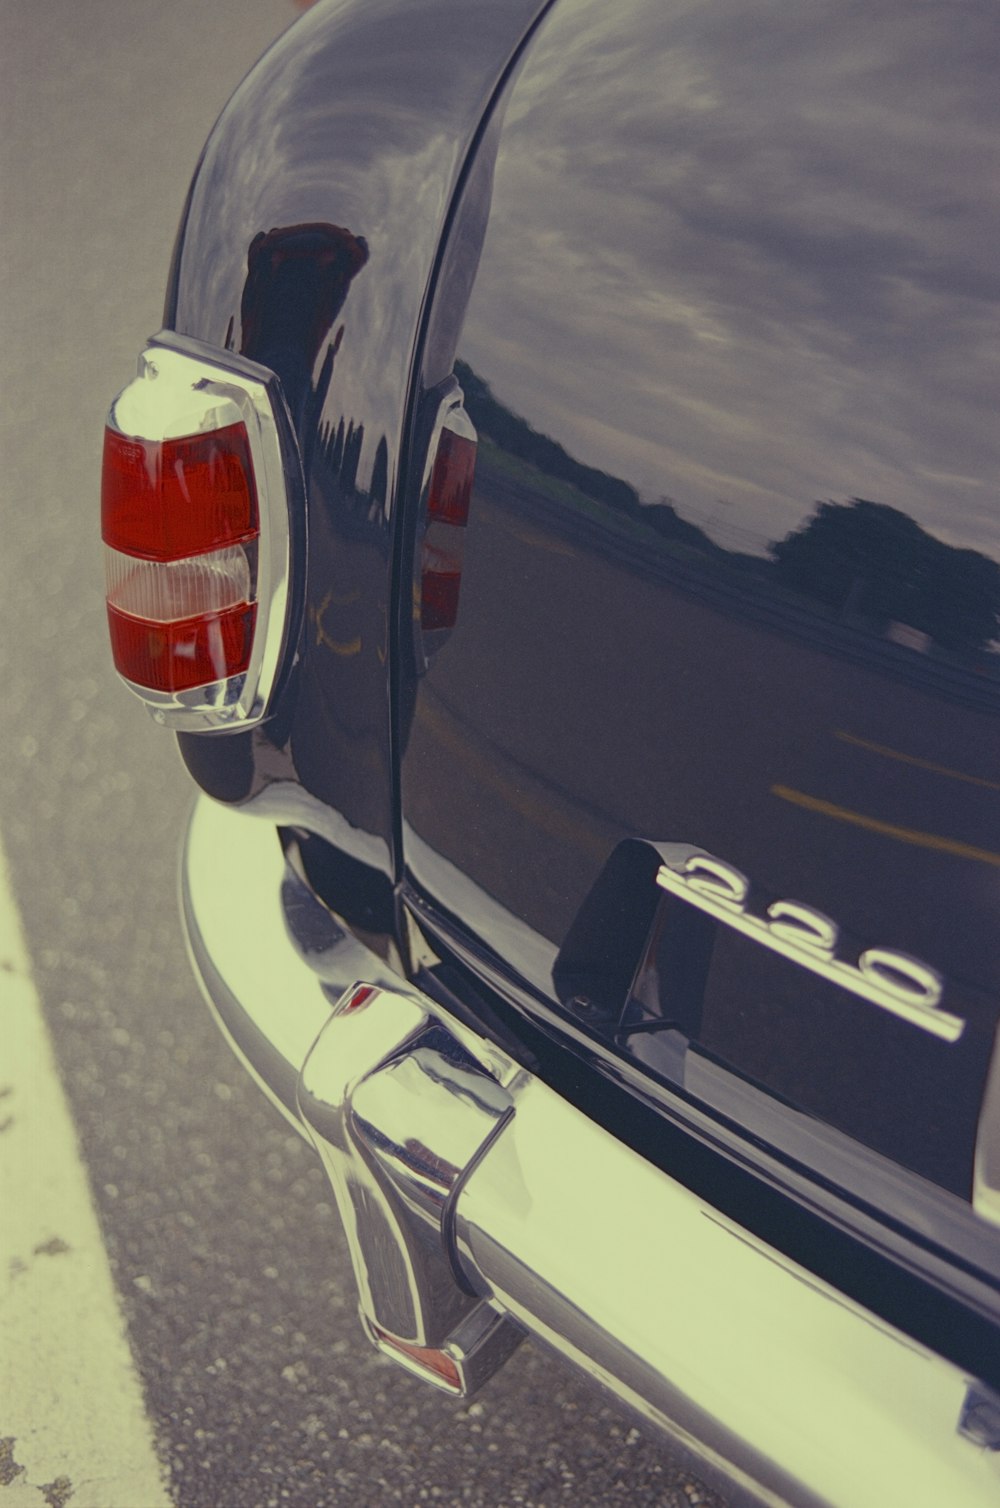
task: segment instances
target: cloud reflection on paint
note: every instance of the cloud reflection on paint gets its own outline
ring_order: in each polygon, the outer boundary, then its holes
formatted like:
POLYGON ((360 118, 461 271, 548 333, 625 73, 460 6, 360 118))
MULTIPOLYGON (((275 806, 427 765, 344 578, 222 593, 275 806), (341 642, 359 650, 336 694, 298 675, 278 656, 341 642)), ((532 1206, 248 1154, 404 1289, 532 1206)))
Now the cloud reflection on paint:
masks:
POLYGON ((667 494, 701 524, 715 518, 724 544, 757 551, 798 525, 819 498, 865 496, 905 511, 942 539, 1000 556, 995 484, 1000 473, 1000 266, 999 262, 1000 104, 994 64, 1000 52, 1000 10, 980 0, 913 6, 900 0, 848 1, 794 9, 773 0, 636 4, 636 41, 600 0, 555 10, 511 100, 481 273, 460 352, 505 402, 584 461, 630 480, 648 500, 667 494))

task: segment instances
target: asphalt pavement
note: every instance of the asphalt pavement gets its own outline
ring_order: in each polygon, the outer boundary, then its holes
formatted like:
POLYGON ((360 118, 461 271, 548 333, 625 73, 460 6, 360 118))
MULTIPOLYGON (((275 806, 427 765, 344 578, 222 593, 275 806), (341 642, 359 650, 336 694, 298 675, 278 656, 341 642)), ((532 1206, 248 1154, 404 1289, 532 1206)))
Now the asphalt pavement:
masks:
MULTIPOLYGON (((157 1450, 175 1508, 379 1508, 380 1504, 557 1505, 708 1505, 717 1501, 672 1463, 664 1444, 539 1350, 525 1345, 474 1403, 444 1401, 371 1352, 360 1335, 344 1243, 320 1165, 247 1080, 203 1008, 184 959, 176 903, 177 846, 193 791, 169 736, 154 727, 112 676, 106 644, 98 508, 101 433, 108 400, 129 378, 144 338, 158 328, 171 244, 189 176, 213 119, 246 68, 297 13, 290 0, 2 0, 0 182, 3 204, 3 541, 0 550, 0 823, 33 971, 80 1143, 157 1450)), ((78 1487, 58 1508, 110 1508, 99 1488, 78 1487)), ((55 1409, 49 1428, 70 1428, 55 1409)))

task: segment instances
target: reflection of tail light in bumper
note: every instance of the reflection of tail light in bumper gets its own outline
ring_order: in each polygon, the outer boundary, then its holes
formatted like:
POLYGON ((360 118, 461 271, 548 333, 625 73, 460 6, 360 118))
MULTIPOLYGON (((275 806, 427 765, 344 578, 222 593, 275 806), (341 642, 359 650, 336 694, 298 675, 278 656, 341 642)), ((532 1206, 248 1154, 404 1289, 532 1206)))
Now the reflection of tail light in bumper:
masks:
POLYGON ((454 383, 442 400, 431 438, 422 491, 414 593, 415 628, 422 652, 418 658, 424 660, 444 643, 457 622, 462 572, 465 530, 469 513, 476 460, 477 434, 463 407, 461 390, 454 383))
POLYGON ((114 400, 106 428, 102 490, 102 531, 106 547, 108 621, 116 669, 158 720, 178 729, 206 731, 249 725, 264 716, 281 669, 289 598, 289 493, 298 479, 287 459, 292 449, 276 381, 265 368, 164 334, 141 355, 138 377, 114 400))

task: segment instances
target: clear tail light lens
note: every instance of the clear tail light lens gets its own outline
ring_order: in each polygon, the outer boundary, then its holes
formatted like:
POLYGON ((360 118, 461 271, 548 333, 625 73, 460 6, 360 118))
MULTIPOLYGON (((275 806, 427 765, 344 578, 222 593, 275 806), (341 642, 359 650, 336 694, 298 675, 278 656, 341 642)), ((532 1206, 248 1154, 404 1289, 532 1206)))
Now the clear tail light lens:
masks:
POLYGON ((171 562, 155 562, 144 560, 110 549, 106 549, 106 576, 108 605, 136 618, 161 623, 192 616, 213 614, 251 600, 252 574, 247 552, 238 547, 171 562))
POLYGON ((232 371, 187 351, 154 345, 143 356, 138 377, 115 401, 106 427, 102 485, 102 532, 105 544, 108 621, 115 667, 161 722, 207 731, 261 719, 281 663, 288 594, 289 550, 287 472, 279 427, 276 385, 267 372, 232 371))

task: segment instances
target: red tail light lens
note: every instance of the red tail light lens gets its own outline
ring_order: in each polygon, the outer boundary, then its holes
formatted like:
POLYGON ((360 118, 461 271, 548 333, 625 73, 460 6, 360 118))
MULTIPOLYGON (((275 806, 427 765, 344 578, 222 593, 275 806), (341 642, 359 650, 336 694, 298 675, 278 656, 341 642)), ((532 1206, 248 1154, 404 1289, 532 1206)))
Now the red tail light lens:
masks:
POLYGON ((442 552, 425 547, 421 584, 421 627, 428 631, 453 628, 457 621, 461 579, 461 559, 445 556, 442 552))
POLYGON ((467 524, 475 469, 477 445, 476 440, 445 427, 441 433, 429 488, 427 505, 428 517, 462 528, 467 524))
POLYGON ((453 404, 441 427, 427 491, 426 512, 427 526, 421 549, 419 600, 420 626, 424 632, 451 631, 457 622, 461 582, 464 530, 469 517, 477 450, 475 432, 461 404, 453 404))
POLYGON ((105 542, 116 550, 151 560, 172 561, 255 537, 258 531, 258 507, 248 435, 244 423, 235 423, 212 432, 159 441, 130 438, 108 427, 105 432, 102 490, 102 531, 105 542))
POLYGON ((175 693, 218 682, 246 670, 249 665, 256 608, 254 604, 242 604, 227 611, 161 623, 144 622, 121 612, 109 601, 108 618, 114 661, 119 673, 135 684, 163 693, 175 693))

